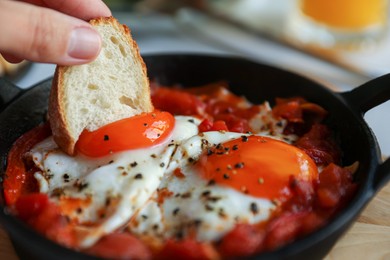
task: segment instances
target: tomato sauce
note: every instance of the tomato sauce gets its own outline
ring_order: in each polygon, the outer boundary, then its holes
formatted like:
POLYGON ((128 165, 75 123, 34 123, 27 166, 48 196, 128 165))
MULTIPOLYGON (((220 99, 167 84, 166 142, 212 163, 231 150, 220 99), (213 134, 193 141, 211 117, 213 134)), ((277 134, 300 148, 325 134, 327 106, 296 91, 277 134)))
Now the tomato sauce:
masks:
MULTIPOLYGON (((323 108, 299 97, 284 99, 278 98, 272 112, 275 117, 288 120, 284 131, 300 136, 294 145, 306 152, 323 170, 315 183, 299 180, 291 176, 289 185, 293 195, 288 201, 282 203, 269 221, 255 225, 239 224, 216 243, 206 243, 197 241, 191 237, 167 240, 163 245, 152 245, 126 232, 120 232, 107 235, 92 247, 86 250, 86 253, 109 258, 209 259, 248 256, 276 249, 325 225, 352 197, 356 189, 351 168, 340 166, 341 158, 341 151, 333 137, 331 129, 321 123, 328 113, 323 108)), ((51 239, 65 246, 78 250, 72 230, 73 223, 62 216, 58 206, 49 201, 47 195, 37 193, 38 187, 33 176, 35 169, 25 158, 25 154, 37 143, 50 135, 50 127, 46 124, 30 131, 16 141, 8 156, 8 165, 3 184, 6 202, 16 215, 36 230, 51 239)), ((226 85, 219 83, 198 88, 188 89, 152 85, 151 90, 153 103, 157 109, 175 114, 195 116, 202 119, 198 129, 202 132, 209 131, 228 131, 244 133, 251 131, 248 120, 259 112, 259 105, 243 106, 247 101, 242 97, 237 96, 228 91, 226 85)), ((168 192, 160 191, 160 199, 171 196, 168 192)), ((177 172, 178 177, 183 173, 177 172)))

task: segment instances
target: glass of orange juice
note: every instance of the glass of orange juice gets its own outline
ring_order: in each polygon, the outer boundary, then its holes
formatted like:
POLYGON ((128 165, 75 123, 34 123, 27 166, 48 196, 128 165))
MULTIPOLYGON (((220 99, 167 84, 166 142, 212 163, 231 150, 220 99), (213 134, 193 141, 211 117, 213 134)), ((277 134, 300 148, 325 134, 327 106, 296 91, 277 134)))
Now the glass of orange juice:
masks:
POLYGON ((303 43, 320 45, 320 47, 353 47, 365 45, 369 43, 377 42, 384 37, 387 31, 388 21, 388 0, 297 0, 296 9, 293 11, 288 23, 288 35, 292 38, 303 43))

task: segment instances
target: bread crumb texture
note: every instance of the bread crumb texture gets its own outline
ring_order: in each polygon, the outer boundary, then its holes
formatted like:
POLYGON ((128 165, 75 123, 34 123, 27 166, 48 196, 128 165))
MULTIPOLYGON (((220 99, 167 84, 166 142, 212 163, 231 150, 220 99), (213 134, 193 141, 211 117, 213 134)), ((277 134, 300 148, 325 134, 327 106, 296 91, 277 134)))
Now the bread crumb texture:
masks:
POLYGON ((108 23, 97 20, 95 23, 91 22, 102 37, 102 48, 100 54, 93 62, 83 65, 67 67, 63 75, 64 93, 63 108, 67 117, 68 127, 76 131, 73 135, 78 136, 85 129, 92 131, 97 129, 109 123, 145 112, 150 112, 152 108, 150 100, 149 83, 146 74, 146 69, 136 44, 132 39, 128 28, 120 24, 116 21, 113 23, 108 23))

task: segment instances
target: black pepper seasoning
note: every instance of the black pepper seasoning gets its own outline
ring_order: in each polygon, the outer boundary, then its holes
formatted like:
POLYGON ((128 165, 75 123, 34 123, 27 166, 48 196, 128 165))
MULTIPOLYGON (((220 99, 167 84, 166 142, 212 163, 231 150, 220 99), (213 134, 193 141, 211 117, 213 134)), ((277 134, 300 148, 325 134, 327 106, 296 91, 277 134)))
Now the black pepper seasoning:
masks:
POLYGON ((211 193, 211 191, 207 190, 203 192, 202 193, 201 195, 205 197, 209 196, 211 193))
POLYGON ((186 199, 184 198, 190 198, 191 196, 191 192, 187 192, 183 194, 179 197, 186 199))
POLYGON ((219 217, 224 218, 227 216, 223 208, 220 208, 218 211, 218 213, 219 217))
POLYGON ((135 167, 139 164, 136 162, 134 162, 130 164, 131 167, 135 167))
POLYGON ((241 136, 242 142, 247 142, 248 141, 248 137, 246 136, 241 136))
POLYGON ((207 197, 207 201, 211 202, 215 202, 214 203, 220 200, 221 199, 223 198, 220 197, 215 196, 211 197, 207 197))
POLYGON ((139 173, 135 175, 134 179, 142 179, 143 177, 144 176, 140 173, 139 173))
POLYGON ((195 227, 199 227, 202 223, 203 221, 200 219, 195 219, 194 221, 194 225, 195 227))
POLYGON ((178 213, 179 213, 180 209, 181 208, 175 208, 172 213, 175 217, 178 213))
POLYGON ((207 185, 210 186, 212 186, 216 184, 216 181, 213 179, 209 181, 207 185))
POLYGON ((88 187, 88 183, 82 183, 81 185, 80 183, 79 190, 81 191, 88 187))
POLYGON ((66 172, 63 176, 64 182, 69 182, 69 179, 70 177, 66 172))
POLYGON ((233 166, 237 169, 240 169, 244 167, 244 163, 242 162, 238 162, 240 163, 235 164, 235 166, 233 166))
POLYGON ((257 214, 258 212, 258 205, 257 204, 253 202, 253 203, 250 204, 250 210, 253 214, 257 214))
POLYGON ((206 204, 205 207, 206 210, 208 211, 212 211, 215 209, 211 206, 206 204))

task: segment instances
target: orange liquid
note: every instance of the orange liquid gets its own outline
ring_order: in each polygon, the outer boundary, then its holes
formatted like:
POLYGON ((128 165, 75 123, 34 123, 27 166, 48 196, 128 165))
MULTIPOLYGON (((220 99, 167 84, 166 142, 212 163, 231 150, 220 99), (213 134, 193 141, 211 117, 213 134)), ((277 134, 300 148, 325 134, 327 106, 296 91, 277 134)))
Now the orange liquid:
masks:
POLYGON ((329 26, 347 29, 358 29, 373 25, 382 24, 385 20, 387 7, 386 4, 386 0, 308 0, 301 0, 301 8, 304 14, 310 17, 316 21, 325 24, 329 26))

